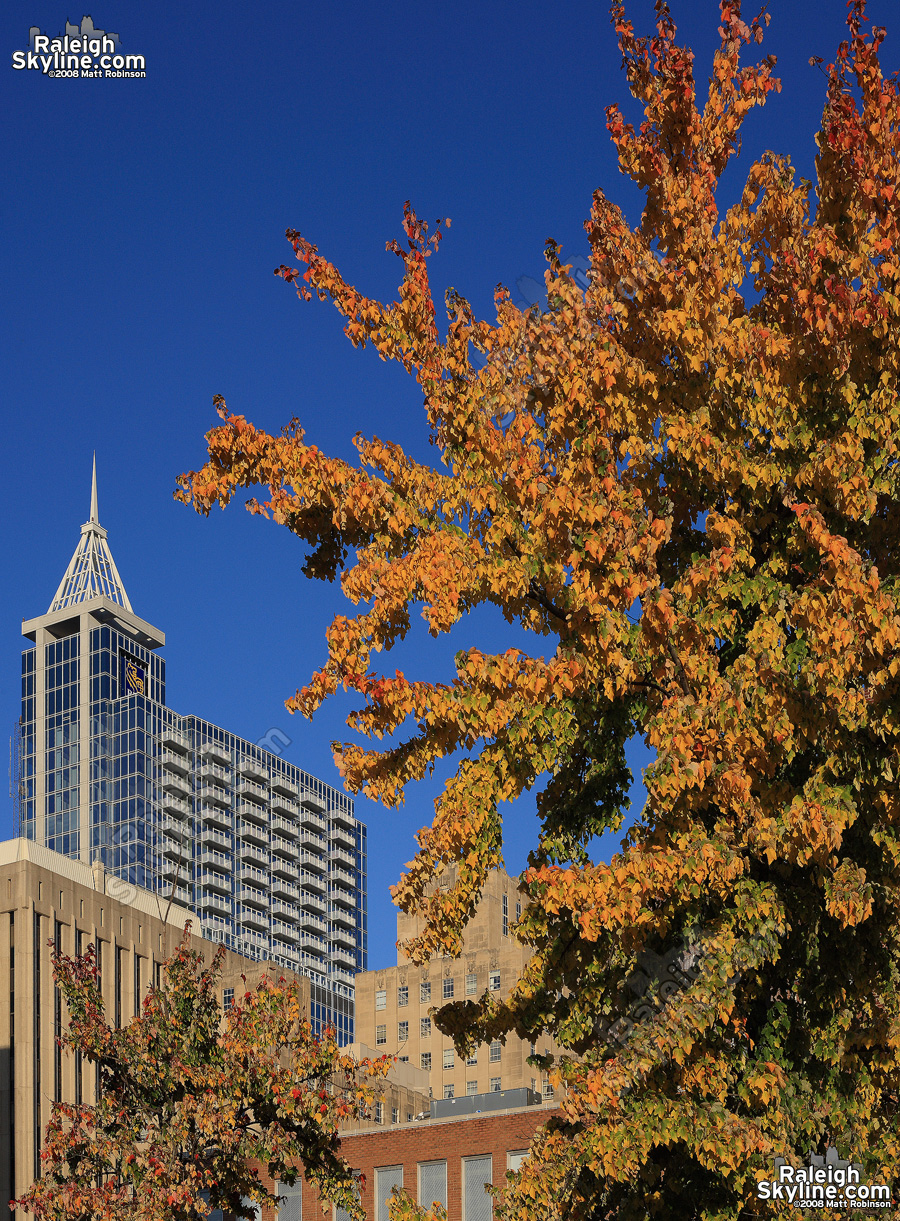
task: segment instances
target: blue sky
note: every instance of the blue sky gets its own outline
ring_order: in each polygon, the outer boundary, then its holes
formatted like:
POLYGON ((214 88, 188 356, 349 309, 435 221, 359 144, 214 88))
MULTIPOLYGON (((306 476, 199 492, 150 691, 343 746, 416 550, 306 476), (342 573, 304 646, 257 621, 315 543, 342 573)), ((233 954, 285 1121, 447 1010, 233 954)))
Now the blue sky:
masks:
MULTIPOLYGON (((271 271, 290 256, 284 229, 299 228, 364 292, 385 299, 396 290, 399 264, 383 245, 400 234, 405 199, 424 217, 451 216, 453 225, 431 267, 438 302, 451 284, 489 317, 495 284, 543 277, 543 241, 554 236, 569 256, 588 254, 582 224, 598 185, 638 221, 640 198, 619 174, 604 127, 604 107, 615 100, 634 118, 605 5, 511 2, 426 6, 403 3, 321 5, 92 1, 94 26, 119 33, 122 52, 146 56, 146 80, 57 80, 9 66, 35 24, 52 36, 84 12, 45 0, 5 0, 0 18, 5 66, 0 69, 2 194, 3 596, 0 647, 0 721, 4 745, 18 715, 20 619, 46 611, 88 513, 91 452, 97 449, 101 518, 135 611, 167 632, 168 702, 256 740, 275 727, 292 738, 287 757, 333 782, 330 740, 349 736, 342 722, 351 704, 338 697, 311 724, 287 715, 282 702, 322 659, 324 627, 343 605, 339 590, 301 577, 302 547, 291 535, 234 507, 205 521, 171 499, 176 475, 202 462, 214 393, 258 424, 276 430, 295 414, 322 449, 352 458, 356 431, 399 441, 420 458, 431 459, 418 388, 400 369, 350 347, 332 307, 302 303, 271 271)), ((763 53, 777 53, 784 88, 745 125, 742 165, 767 148, 790 154, 800 174, 811 177, 825 82, 808 57, 832 58, 845 29, 843 0, 776 0, 763 53)), ((386 890, 414 851, 412 832, 429 821, 438 780, 411 789, 399 813, 358 799, 357 814, 369 824, 370 967, 394 961, 395 915, 386 890)), ((449 678, 454 650, 471 643, 497 650, 515 642, 501 621, 484 614, 438 643, 416 631, 386 664, 426 678, 449 678)), ((673 12, 704 83, 717 39, 718 5, 676 0, 673 12)), ((536 828, 532 798, 507 811, 507 867, 521 870, 536 828)), ((639 29, 651 31, 652 5, 628 5, 639 29)), ((874 0, 870 17, 889 25, 894 6, 874 0)), ((11 803, 3 797, 0 836, 12 834, 11 803)), ((898 65, 897 41, 887 40, 882 59, 890 70, 898 65)), ((742 175, 732 168, 722 187, 731 202, 742 175)))

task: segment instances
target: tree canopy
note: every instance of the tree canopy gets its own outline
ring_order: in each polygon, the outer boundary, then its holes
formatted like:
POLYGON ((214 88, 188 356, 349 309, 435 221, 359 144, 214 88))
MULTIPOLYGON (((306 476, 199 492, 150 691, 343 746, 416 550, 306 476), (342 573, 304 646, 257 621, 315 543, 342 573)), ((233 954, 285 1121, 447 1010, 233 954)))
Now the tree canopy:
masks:
POLYGON ((100 1096, 94 1105, 54 1103, 42 1154, 43 1174, 12 1207, 21 1207, 43 1221, 202 1221, 214 1207, 248 1219, 257 1214, 245 1201, 274 1202, 256 1167, 263 1166, 274 1179, 293 1184, 299 1169, 324 1197, 340 1204, 355 1218, 364 1221, 353 1172, 340 1155, 337 1127, 373 1098, 373 1081, 387 1071, 387 1059, 359 1062, 339 1049, 331 1030, 317 1040, 303 1011, 299 982, 265 976, 223 1015, 215 994, 225 951, 220 948, 208 967, 187 937, 165 965, 162 985, 149 991, 139 1015, 121 1029, 109 1026, 98 986, 93 946, 73 960, 53 949, 54 973, 71 1018, 61 1041, 97 1066, 100 1096))
POLYGON ((207 434, 209 462, 181 478, 178 496, 203 514, 254 485, 268 490, 247 507, 284 525, 308 545, 305 573, 340 585, 359 612, 334 618, 323 665, 286 703, 309 717, 341 685, 362 699, 348 725, 387 746, 335 745, 346 786, 392 806, 444 756, 461 755, 394 899, 427 921, 406 949, 415 962, 455 951, 488 869, 502 861, 500 804, 537 785, 542 828, 525 876, 530 898, 516 932, 535 954, 508 999, 448 1004, 437 1020, 459 1042, 549 1031, 569 1052, 545 1067, 567 1086, 562 1118, 548 1123, 498 1207, 500 1217, 731 1217, 772 1207, 755 1200, 755 1185, 775 1164, 834 1143, 873 1173, 896 1173, 900 1092, 900 794, 900 534, 898 381, 900 98, 878 62, 884 30, 869 28, 861 0, 850 3, 847 39, 823 71, 825 98, 814 183, 798 179, 787 156, 769 152, 747 168, 743 190, 726 210, 719 184, 747 114, 779 87, 772 58, 743 66, 742 49, 762 41, 765 19, 745 23, 736 0, 725 0, 707 96, 698 97, 692 52, 680 46, 668 7, 658 0, 656 35, 638 37, 619 2, 611 6, 629 88, 646 115, 636 128, 612 105, 606 119, 622 170, 645 194, 638 227, 599 189, 586 224, 591 252, 590 289, 582 293, 555 243, 546 244, 548 310, 519 310, 498 290, 495 321, 480 320, 459 292, 447 292, 448 327, 440 332, 427 269, 442 237, 405 208, 405 243, 387 243, 404 269, 396 301, 383 305, 352 286, 304 235, 287 231, 299 264, 276 269, 304 297, 332 301, 353 344, 400 363, 420 384, 436 465, 418 463, 389 441, 357 437, 358 466, 308 446, 297 420, 272 436, 216 401, 223 423, 207 434), (417 609, 436 636, 483 602, 534 633, 538 649, 459 653, 452 683, 378 672, 373 656, 403 638, 417 609), (642 814, 609 864, 589 858, 590 838, 623 823, 629 779, 625 744, 638 734, 654 752, 642 814), (675 954, 681 976, 634 987, 643 965, 675 954), (459 865, 449 891, 431 885, 449 862, 459 865))

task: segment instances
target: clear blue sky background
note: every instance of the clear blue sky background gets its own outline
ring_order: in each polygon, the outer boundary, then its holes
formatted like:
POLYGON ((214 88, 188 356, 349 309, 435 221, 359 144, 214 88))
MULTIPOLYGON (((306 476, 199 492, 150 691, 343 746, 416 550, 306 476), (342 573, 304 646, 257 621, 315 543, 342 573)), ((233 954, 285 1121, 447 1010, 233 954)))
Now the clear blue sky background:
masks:
MULTIPOLYGON (((433 6, 408 3, 152 3, 90 0, 94 26, 119 33, 123 52, 146 55, 146 80, 56 80, 9 66, 32 24, 53 35, 84 12, 55 0, 6 0, 1 9, 2 229, 3 581, 0 694, 4 746, 18 713, 20 618, 45 612, 87 517, 91 452, 97 448, 101 517, 134 609, 167 633, 169 704, 202 715, 254 740, 275 726, 292 738, 287 757, 334 782, 329 741, 349 735, 342 723, 351 702, 336 698, 312 724, 287 715, 282 702, 322 659, 324 628, 343 604, 338 590, 301 577, 302 547, 291 535, 234 507, 205 521, 171 499, 176 474, 201 464, 216 392, 257 424, 276 429, 296 414, 322 449, 350 457, 355 432, 398 440, 420 458, 431 458, 419 392, 401 370, 351 347, 331 306, 302 303, 271 271, 291 254, 283 230, 298 227, 362 290, 383 299, 395 293, 400 265, 383 244, 400 233, 404 199, 427 219, 450 215, 453 225, 432 266, 437 301, 452 284, 489 317, 494 285, 543 276, 543 240, 553 235, 570 256, 588 254, 582 224, 598 185, 638 220, 641 200, 617 169, 604 127, 604 107, 615 100, 631 110, 605 5, 507 0, 433 6)), ((776 52, 785 88, 745 126, 743 163, 767 148, 789 153, 800 173, 811 178, 825 81, 808 57, 832 58, 844 31, 844 0, 777 0, 763 53, 776 52)), ((395 915, 387 890, 413 852, 412 832, 429 821, 438 780, 413 788, 399 813, 358 799, 356 812, 369 826, 370 967, 394 961, 395 915)), ((448 678, 455 649, 473 643, 495 650, 521 641, 487 614, 437 644, 419 630, 386 663, 427 678, 448 678)), ((675 0, 674 13, 704 86, 717 37, 718 5, 675 0)), ((507 866, 521 870, 536 829, 533 798, 507 812, 507 866)), ((651 31, 653 6, 643 0, 629 6, 639 28, 651 31)), ((873 0, 869 14, 884 25, 897 13, 889 0, 873 0)), ((900 19, 882 57, 896 68, 900 19)), ((12 834, 11 802, 3 800, 0 836, 12 834)), ((731 203, 741 174, 732 168, 722 189, 731 203)), ((637 775, 648 758, 635 746, 637 775)))

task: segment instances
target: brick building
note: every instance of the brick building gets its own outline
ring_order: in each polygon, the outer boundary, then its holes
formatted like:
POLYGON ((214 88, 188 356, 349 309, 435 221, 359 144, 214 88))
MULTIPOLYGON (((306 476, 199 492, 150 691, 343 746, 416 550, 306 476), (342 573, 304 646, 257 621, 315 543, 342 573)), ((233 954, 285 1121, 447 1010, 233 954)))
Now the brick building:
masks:
MULTIPOLYGON (((526 1062, 533 1048, 514 1035, 481 1047, 467 1059, 459 1059, 450 1040, 435 1029, 431 1012, 450 1000, 475 999, 490 990, 505 999, 532 955, 530 948, 517 941, 511 929, 521 913, 523 901, 518 881, 499 868, 489 875, 477 910, 465 930, 460 957, 434 959, 422 967, 415 966, 399 950, 397 966, 356 975, 356 1037, 380 1053, 387 1052, 427 1072, 433 1098, 440 1099, 525 1087, 538 1092, 549 1102, 557 1097, 548 1079, 526 1062)), ((397 913, 397 934, 400 944, 419 932, 419 918, 397 913)), ((552 1040, 542 1035, 533 1047, 541 1055, 556 1050, 552 1040)), ((450 867, 441 882, 450 886, 455 871, 450 867)))
MULTIPOLYGON (((507 1171, 517 1170, 526 1156, 534 1132, 556 1110, 553 1103, 538 1106, 399 1125, 378 1130, 349 1131, 341 1137, 342 1154, 361 1177, 361 1199, 369 1221, 388 1221, 387 1199, 394 1184, 408 1189, 419 1203, 429 1206, 436 1200, 446 1207, 449 1221, 490 1221, 492 1214, 491 1199, 484 1190, 484 1183, 502 1184, 507 1171)), ((322 1205, 313 1186, 300 1181, 292 1188, 280 1187, 281 1207, 260 1209, 260 1221, 323 1221, 322 1205)), ((332 1207, 323 1214, 334 1221, 346 1221, 346 1214, 332 1207)))
MULTIPOLYGON (((23 838, 0 842, 0 1204, 23 1195, 37 1174, 40 1148, 53 1101, 95 1102, 95 1070, 55 1044, 66 1022, 65 1004, 53 981, 49 938, 71 957, 93 943, 97 949, 102 992, 108 1017, 118 1025, 127 1024, 139 1009, 150 986, 160 979, 161 965, 180 944, 190 912, 147 890, 107 873, 99 862, 92 867, 23 838)), ((223 1010, 237 992, 253 986, 265 972, 299 978, 271 963, 251 961, 226 949, 223 971, 218 983, 223 1010)), ((209 962, 217 949, 208 941, 192 935, 191 944, 209 962)), ((300 977, 304 1010, 309 1013, 311 980, 300 977)), ((22 1221, 27 1214, 19 1210, 8 1215, 22 1221)))

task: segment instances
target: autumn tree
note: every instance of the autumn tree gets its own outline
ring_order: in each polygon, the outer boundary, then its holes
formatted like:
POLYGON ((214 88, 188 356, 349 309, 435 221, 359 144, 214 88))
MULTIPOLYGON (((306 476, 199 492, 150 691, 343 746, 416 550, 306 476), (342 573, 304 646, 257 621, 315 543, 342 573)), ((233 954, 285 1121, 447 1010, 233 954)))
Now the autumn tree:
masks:
POLYGON ((386 1071, 388 1060, 358 1062, 339 1050, 332 1031, 317 1039, 301 1009, 300 982, 264 976, 222 1015, 215 991, 225 952, 220 947, 208 967, 186 936, 165 965, 162 985, 150 989, 140 1013, 121 1029, 108 1025, 97 980, 93 947, 73 960, 53 949, 54 976, 68 1007, 70 1022, 61 1040, 99 1067, 100 1095, 95 1105, 54 1104, 42 1154, 42 1175, 21 1199, 11 1202, 43 1221, 201 1221, 217 1206, 239 1218, 257 1215, 242 1201, 275 1202, 257 1172, 262 1165, 272 1178, 293 1184, 299 1170, 327 1197, 364 1221, 352 1172, 340 1155, 337 1126, 371 1100, 374 1080, 386 1071))
POLYGON ((581 292, 553 241, 546 246, 548 310, 520 310, 499 290, 494 321, 479 320, 459 292, 447 292, 448 327, 439 331, 427 268, 440 240, 407 206, 398 300, 382 305, 351 286, 307 238, 287 231, 299 264, 276 271, 300 293, 334 303, 352 343, 398 362, 418 380, 438 463, 418 463, 389 441, 356 437, 359 465, 325 456, 295 422, 272 436, 217 403, 223 423, 207 434, 207 465, 182 477, 178 496, 203 514, 255 485, 268 490, 247 507, 284 525, 309 546, 304 572, 340 585, 359 613, 334 618, 323 665, 286 703, 308 717, 340 686, 361 697, 348 725, 387 746, 335 745, 346 786, 391 806, 444 756, 461 754, 394 900, 425 918, 424 931, 405 948, 415 962, 460 949, 460 931, 503 847, 499 806, 537 785, 542 829, 525 875, 530 898, 516 932, 535 954, 507 1000, 460 1001, 441 1008, 437 1023, 464 1051, 471 1041, 551 1033, 568 1052, 544 1067, 567 1088, 562 1117, 539 1131, 530 1160, 496 1203, 499 1217, 732 1218, 766 1213, 754 1190, 779 1155, 794 1161, 831 1143, 889 1181, 900 1161, 900 792, 900 403, 897 396, 900 335, 900 98, 878 62, 883 30, 868 28, 862 0, 850 3, 847 39, 822 71, 826 93, 814 184, 798 178, 786 156, 769 153, 748 167, 741 195, 724 211, 719 178, 738 149, 742 120, 778 87, 772 58, 742 66, 742 48, 762 41, 764 21, 744 22, 737 0, 725 0, 707 96, 698 101, 691 51, 679 46, 668 7, 658 0, 656 36, 639 38, 618 2, 611 8, 629 86, 646 117, 636 129, 611 105, 606 122, 623 171, 645 194, 638 227, 600 190, 585 224, 591 248, 590 290, 581 292), (402 639, 418 609, 435 636, 486 602, 535 635, 535 650, 459 653, 452 683, 377 672, 374 655, 402 639), (629 779, 625 745, 638 734, 655 753, 640 817, 609 864, 590 859, 591 837, 622 825, 629 779), (634 1013, 636 967, 681 948, 699 964, 672 992, 655 980, 634 1013), (432 884, 451 861, 459 866, 449 891, 432 884))

